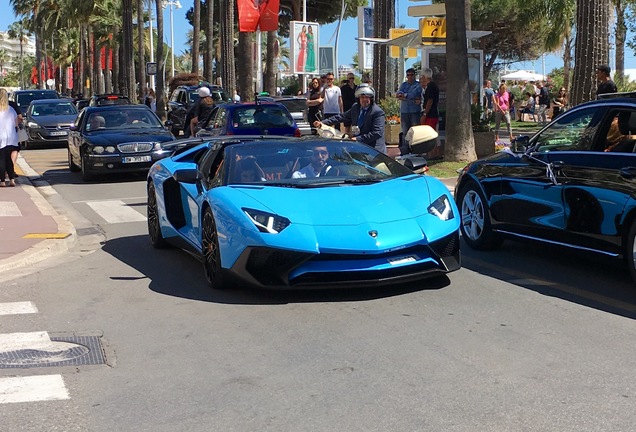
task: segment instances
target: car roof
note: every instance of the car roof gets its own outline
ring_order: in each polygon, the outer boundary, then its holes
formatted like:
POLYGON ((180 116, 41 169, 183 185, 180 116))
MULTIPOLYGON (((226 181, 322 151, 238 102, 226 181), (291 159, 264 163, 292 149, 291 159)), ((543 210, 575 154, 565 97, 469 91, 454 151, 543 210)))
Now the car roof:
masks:
POLYGON ((202 84, 200 85, 183 85, 176 88, 183 89, 185 89, 189 91, 192 91, 197 90, 202 87, 206 87, 210 89, 212 91, 216 90, 219 91, 224 91, 226 90, 222 87, 217 85, 202 84))
POLYGON ((88 106, 83 109, 87 112, 104 111, 111 111, 134 110, 144 110, 153 111, 149 107, 144 104, 129 104, 127 105, 114 105, 92 106, 88 106))
POLYGON ((67 98, 59 98, 57 99, 38 99, 31 101, 31 104, 37 105, 40 104, 64 103, 71 103, 72 105, 72 100, 67 98))
POLYGON ((53 93, 57 95, 57 91, 50 89, 26 89, 22 90, 16 90, 12 92, 11 93, 11 94, 30 93, 53 93))

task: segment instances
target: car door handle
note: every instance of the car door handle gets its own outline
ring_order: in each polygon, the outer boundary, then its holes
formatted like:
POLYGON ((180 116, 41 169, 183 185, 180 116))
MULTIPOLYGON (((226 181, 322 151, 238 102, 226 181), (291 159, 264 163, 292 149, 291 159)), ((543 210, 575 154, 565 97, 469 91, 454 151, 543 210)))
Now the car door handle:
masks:
POLYGON ((565 164, 563 161, 554 161, 556 162, 552 162, 551 165, 553 170, 560 170, 564 168, 565 164))
POLYGON ((624 167, 619 170, 619 172, 620 176, 624 178, 629 179, 636 177, 636 167, 624 167))

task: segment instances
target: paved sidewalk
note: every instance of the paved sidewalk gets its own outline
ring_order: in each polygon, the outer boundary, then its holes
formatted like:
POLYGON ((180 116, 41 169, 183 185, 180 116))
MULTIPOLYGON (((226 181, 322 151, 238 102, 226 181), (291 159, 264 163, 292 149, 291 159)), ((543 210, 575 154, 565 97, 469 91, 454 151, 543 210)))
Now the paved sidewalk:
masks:
POLYGON ((31 169, 20 155, 16 169, 19 176, 17 180, 17 186, 0 188, 0 274, 9 270, 28 266, 68 250, 75 243, 76 235, 75 229, 65 216, 60 216, 38 189, 30 181, 40 176, 31 169))

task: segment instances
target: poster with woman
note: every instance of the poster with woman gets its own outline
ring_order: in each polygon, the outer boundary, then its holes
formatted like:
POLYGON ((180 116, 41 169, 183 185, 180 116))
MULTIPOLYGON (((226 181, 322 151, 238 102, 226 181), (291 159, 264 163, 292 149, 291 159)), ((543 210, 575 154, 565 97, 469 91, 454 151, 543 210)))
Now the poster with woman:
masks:
POLYGON ((296 74, 314 74, 318 73, 317 61, 318 43, 319 39, 318 30, 318 23, 309 22, 291 21, 290 23, 291 29, 290 33, 291 49, 291 63, 292 72, 296 74))

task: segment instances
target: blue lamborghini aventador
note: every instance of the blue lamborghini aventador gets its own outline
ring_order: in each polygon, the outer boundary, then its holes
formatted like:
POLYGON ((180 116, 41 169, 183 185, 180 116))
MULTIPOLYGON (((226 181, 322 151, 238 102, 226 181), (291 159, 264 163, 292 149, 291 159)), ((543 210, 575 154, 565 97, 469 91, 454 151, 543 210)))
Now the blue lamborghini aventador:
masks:
POLYGON ((349 287, 379 285, 411 281, 456 270, 460 267, 459 234, 459 213, 448 188, 435 178, 416 174, 389 157, 362 143, 316 138, 299 139, 282 137, 233 136, 213 138, 204 142, 181 146, 172 156, 156 162, 148 173, 148 230, 151 243, 158 248, 171 244, 186 249, 202 260, 206 277, 212 288, 219 289, 241 283, 263 288, 282 289, 349 287))

